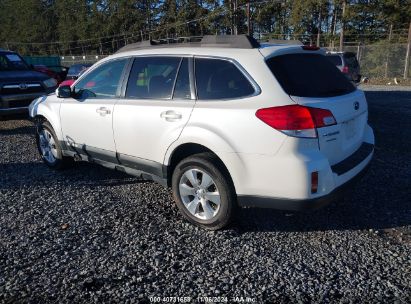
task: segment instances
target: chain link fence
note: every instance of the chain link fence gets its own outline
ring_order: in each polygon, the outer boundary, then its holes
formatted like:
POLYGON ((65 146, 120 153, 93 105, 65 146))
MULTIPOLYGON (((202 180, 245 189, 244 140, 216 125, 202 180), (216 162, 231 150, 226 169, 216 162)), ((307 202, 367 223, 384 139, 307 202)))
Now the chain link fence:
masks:
MULTIPOLYGON (((357 43, 358 44, 353 43, 349 45, 344 45, 343 51, 351 52, 355 53, 359 62, 361 69, 361 74, 369 79, 380 78, 403 78, 405 68, 407 45, 406 43, 390 43, 386 41, 381 41, 381 42, 366 45, 357 43)), ((60 56, 61 65, 69 67, 74 64, 81 63, 90 63, 92 64, 108 56, 109 55, 82 55, 78 56, 67 55, 63 56, 60 56)), ((326 47, 325 49, 329 51, 338 51, 339 47, 326 47)), ((410 74, 407 78, 411 78, 410 74)))
MULTIPOLYGON (((397 43, 391 44, 385 41, 369 45, 357 44, 359 45, 345 45, 342 50, 344 51, 356 53, 361 69, 361 74, 369 78, 403 78, 404 74, 406 60, 407 44, 405 43, 397 43)), ((332 48, 328 50, 338 50, 332 48)), ((411 78, 411 75, 407 76, 411 78)))
POLYGON ((88 55, 74 56, 68 55, 70 56, 60 56, 60 59, 61 65, 69 67, 72 65, 82 63, 86 63, 93 64, 98 61, 108 56, 109 55, 88 55))

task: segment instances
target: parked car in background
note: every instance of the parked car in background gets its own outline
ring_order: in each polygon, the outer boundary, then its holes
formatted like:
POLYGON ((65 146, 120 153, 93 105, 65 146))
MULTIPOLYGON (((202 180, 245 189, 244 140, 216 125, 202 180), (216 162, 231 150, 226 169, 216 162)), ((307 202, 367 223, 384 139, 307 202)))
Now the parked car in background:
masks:
POLYGON ((369 164, 374 152, 374 134, 367 121, 368 113, 365 95, 350 82, 326 59, 324 51, 312 46, 273 44, 262 45, 249 36, 204 36, 201 42, 182 45, 131 44, 97 63, 79 78, 72 87, 67 86, 58 88, 55 94, 33 101, 30 107, 30 115, 36 123, 38 150, 45 163, 51 168, 60 169, 69 165, 73 159, 95 162, 113 169, 156 181, 172 188, 175 201, 183 216, 191 222, 207 229, 218 229, 227 225, 238 206, 275 208, 290 210, 300 210, 320 207, 338 197, 344 189, 352 192, 352 183, 369 164))
POLYGON ((0 49, 0 116, 4 116, 12 114, 23 113, 27 112, 28 106, 35 98, 55 91, 58 82, 53 78, 43 73, 33 70, 31 66, 27 64, 21 56, 15 52, 0 49))
POLYGON ((71 86, 79 77, 81 75, 90 67, 93 65, 91 64, 74 64, 76 65, 72 65, 69 69, 66 78, 60 85, 61 86, 71 86))
POLYGON ((55 79, 59 85, 66 77, 68 70, 68 68, 63 66, 49 66, 51 67, 44 65, 34 65, 33 68, 37 71, 41 72, 55 79))
POLYGON ((62 81, 59 85, 59 87, 64 86, 70 86, 76 81, 73 79, 69 79, 71 80, 66 80, 62 81))
POLYGON ((329 60, 352 82, 357 85, 361 82, 360 66, 356 57, 356 54, 352 52, 327 52, 326 55, 329 60))

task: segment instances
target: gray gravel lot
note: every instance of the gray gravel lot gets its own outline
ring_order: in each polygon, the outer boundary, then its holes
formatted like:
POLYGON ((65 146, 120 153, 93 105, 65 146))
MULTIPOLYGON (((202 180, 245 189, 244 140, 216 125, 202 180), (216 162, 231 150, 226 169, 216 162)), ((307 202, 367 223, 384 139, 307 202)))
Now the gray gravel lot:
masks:
POLYGON ((216 232, 207 232, 188 224, 182 219, 173 203, 170 191, 158 185, 85 163, 76 163, 74 168, 61 172, 54 172, 42 164, 36 151, 32 124, 24 120, 0 121, 0 302, 59 303, 95 302, 130 302, 149 303, 149 296, 168 297, 191 297, 194 303, 198 296, 221 297, 231 302, 237 297, 250 297, 257 303, 269 302, 334 303, 394 302, 411 303, 411 91, 366 91, 370 110, 369 120, 375 131, 377 144, 375 158, 368 173, 347 198, 326 208, 308 213, 292 213, 272 210, 243 209, 234 224, 227 230, 216 232))
POLYGON ((386 85, 376 85, 362 84, 358 87, 364 91, 394 91, 407 92, 411 92, 411 86, 391 85, 390 86, 386 85))

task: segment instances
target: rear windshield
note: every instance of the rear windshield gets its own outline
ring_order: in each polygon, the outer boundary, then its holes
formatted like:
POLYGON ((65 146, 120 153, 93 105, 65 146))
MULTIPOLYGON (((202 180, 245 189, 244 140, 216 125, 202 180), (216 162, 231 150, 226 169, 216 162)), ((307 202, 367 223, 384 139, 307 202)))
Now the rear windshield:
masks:
POLYGON ((355 87, 349 82, 341 71, 324 56, 320 54, 299 54, 287 54, 274 57, 267 60, 268 66, 286 93, 292 96, 307 97, 327 97, 343 95, 355 91, 355 87))
POLYGON ((334 65, 338 66, 342 65, 342 60, 340 56, 338 55, 327 55, 326 58, 331 61, 334 65))

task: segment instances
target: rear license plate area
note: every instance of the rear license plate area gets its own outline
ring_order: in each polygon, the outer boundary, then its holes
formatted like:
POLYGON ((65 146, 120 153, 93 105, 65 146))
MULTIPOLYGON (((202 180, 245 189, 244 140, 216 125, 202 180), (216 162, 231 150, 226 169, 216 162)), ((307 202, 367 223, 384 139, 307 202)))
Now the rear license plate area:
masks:
POLYGON ((346 139, 350 139, 354 137, 356 133, 356 123, 357 119, 352 119, 343 123, 344 126, 345 136, 346 139))

